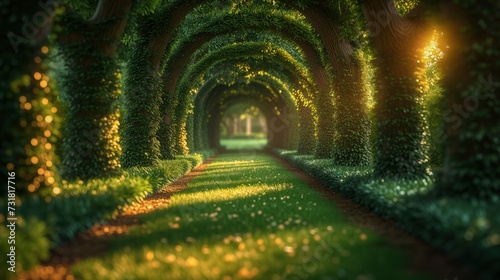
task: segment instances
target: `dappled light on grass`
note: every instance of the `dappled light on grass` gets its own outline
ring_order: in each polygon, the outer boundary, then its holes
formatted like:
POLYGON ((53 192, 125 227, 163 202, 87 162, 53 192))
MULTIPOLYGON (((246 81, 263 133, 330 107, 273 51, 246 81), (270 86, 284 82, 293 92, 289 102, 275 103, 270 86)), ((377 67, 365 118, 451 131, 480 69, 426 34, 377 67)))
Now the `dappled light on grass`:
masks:
POLYGON ((223 155, 210 165, 204 173, 191 181, 187 190, 173 195, 169 207, 141 216, 143 224, 133 229, 121 238, 109 242, 109 253, 103 257, 84 260, 73 268, 76 277, 84 279, 123 279, 127 277, 145 279, 315 279, 325 276, 342 279, 420 279, 418 275, 407 272, 407 259, 403 253, 387 245, 384 239, 345 220, 332 202, 325 199, 288 171, 267 156, 248 153, 223 155), (218 172, 224 168, 225 172, 218 172))

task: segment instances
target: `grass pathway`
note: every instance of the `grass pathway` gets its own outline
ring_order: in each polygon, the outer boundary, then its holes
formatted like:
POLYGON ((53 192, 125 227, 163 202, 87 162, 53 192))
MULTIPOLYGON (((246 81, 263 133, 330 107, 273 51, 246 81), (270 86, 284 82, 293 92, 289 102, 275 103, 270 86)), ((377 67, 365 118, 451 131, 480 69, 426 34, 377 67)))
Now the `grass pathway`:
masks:
POLYGON ((72 273, 79 279, 329 279, 429 279, 429 276, 408 271, 409 259, 406 253, 389 245, 386 239, 368 230, 360 228, 347 220, 331 201, 325 199, 317 192, 312 190, 301 180, 266 154, 223 154, 209 165, 205 172, 188 183, 189 188, 173 195, 168 206, 141 216, 139 225, 119 237, 106 241, 108 250, 98 257, 87 258, 73 266, 72 273))

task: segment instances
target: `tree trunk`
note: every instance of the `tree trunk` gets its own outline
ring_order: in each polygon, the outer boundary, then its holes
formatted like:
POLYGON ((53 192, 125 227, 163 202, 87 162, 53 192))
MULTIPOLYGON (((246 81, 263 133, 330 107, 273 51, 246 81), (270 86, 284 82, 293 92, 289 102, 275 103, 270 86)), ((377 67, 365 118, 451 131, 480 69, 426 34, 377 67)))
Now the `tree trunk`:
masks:
POLYGON ((376 104, 375 113, 377 124, 375 175, 379 177, 393 177, 412 178, 425 175, 427 170, 427 148, 424 137, 425 123, 423 116, 422 95, 418 81, 422 66, 420 62, 428 33, 425 24, 417 18, 407 19, 400 16, 397 11, 392 0, 366 0, 364 8, 364 13, 373 39, 376 55, 375 63, 376 67, 376 89, 375 98, 376 104))
POLYGON ((119 115, 116 100, 120 93, 119 69, 116 63, 116 51, 126 24, 131 6, 131 0, 123 1, 101 0, 92 18, 88 21, 83 21, 72 15, 66 15, 63 20, 63 25, 70 29, 63 32, 60 37, 61 53, 65 59, 67 70, 63 78, 63 95, 68 104, 68 109, 63 146, 62 173, 66 179, 73 180, 78 178, 87 179, 114 175, 120 167, 119 158, 121 150, 118 133, 119 121, 119 115))
POLYGON ((299 115, 299 133, 298 154, 314 154, 316 147, 316 127, 313 115, 312 109, 303 105, 303 103, 299 101, 298 103, 299 115))
POLYGON ((123 127, 124 147, 123 164, 128 167, 140 165, 152 165, 159 159, 172 159, 176 153, 175 148, 177 144, 176 133, 183 128, 175 126, 180 121, 175 115, 173 100, 176 100, 173 92, 165 92, 164 85, 170 84, 159 77, 161 72, 161 64, 167 47, 175 31, 184 18, 197 4, 193 1, 179 1, 175 5, 159 11, 165 16, 156 15, 148 18, 143 18, 139 41, 135 48, 134 54, 128 65, 129 72, 135 72, 134 77, 127 82, 127 91, 125 92, 127 111, 123 127))
POLYGON ((251 116, 248 115, 246 118, 246 135, 249 136, 252 134, 252 120, 251 116))
POLYGON ((320 5, 310 5, 305 8, 297 7, 294 2, 286 1, 300 11, 301 11, 321 37, 331 64, 333 76, 331 82, 335 104, 332 111, 323 113, 333 115, 333 124, 319 124, 318 139, 328 137, 322 134, 328 134, 332 141, 317 141, 327 143, 337 164, 354 166, 359 165, 368 165, 371 161, 371 151, 369 139, 370 131, 370 123, 367 105, 368 92, 363 79, 363 69, 356 56, 355 50, 346 40, 342 40, 339 35, 339 29, 334 19, 328 13, 328 7, 320 5), (331 131, 323 131, 325 128, 331 131))
POLYGON ((266 134, 267 136, 268 132, 268 127, 266 122, 266 118, 261 116, 259 116, 258 121, 261 127, 262 131, 262 133, 266 134))

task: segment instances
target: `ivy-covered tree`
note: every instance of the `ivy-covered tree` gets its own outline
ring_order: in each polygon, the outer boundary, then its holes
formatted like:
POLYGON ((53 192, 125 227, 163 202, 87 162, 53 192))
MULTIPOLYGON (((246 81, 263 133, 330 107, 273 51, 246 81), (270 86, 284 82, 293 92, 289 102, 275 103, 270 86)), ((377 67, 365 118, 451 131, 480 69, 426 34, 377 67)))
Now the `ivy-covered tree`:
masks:
POLYGON ((375 114, 377 125, 376 131, 375 174, 380 177, 396 177, 411 178, 426 175, 428 170, 427 140, 425 136, 427 128, 424 117, 423 108, 423 95, 419 83, 420 74, 422 70, 422 51, 430 38, 431 30, 423 14, 423 8, 419 6, 414 8, 403 16, 396 8, 393 0, 365 0, 363 10, 375 52, 375 76, 376 90, 374 98, 376 103, 375 114))
MULTIPOLYGON (((329 113, 334 114, 334 123, 331 129, 334 133, 331 145, 334 159, 337 164, 352 166, 370 164, 372 156, 370 144, 370 122, 367 104, 368 92, 365 77, 363 64, 360 59, 359 53, 361 50, 357 47, 360 30, 354 30, 360 27, 353 1, 325 1, 317 3, 309 3, 305 1, 287 1, 283 1, 295 8, 303 14, 320 36, 327 55, 331 69, 331 86, 333 91, 334 111, 329 113)), ((319 137, 324 126, 320 125, 319 137)))
POLYGON ((442 41, 446 47, 442 65, 444 94, 446 98, 446 109, 443 113, 445 130, 439 139, 446 144, 446 154, 443 172, 440 178, 439 185, 444 193, 454 195, 467 195, 473 197, 485 199, 497 199, 500 192, 500 126, 498 122, 500 115, 500 32, 500 13, 498 9, 498 4, 493 1, 444 1, 442 7, 430 2, 428 4, 432 9, 444 35, 442 41))
POLYGON ((90 4, 86 2, 76 3, 75 7, 70 5, 66 7, 67 12, 61 17, 60 22, 62 29, 60 33, 58 43, 60 54, 65 64, 65 68, 61 83, 62 87, 62 97, 67 106, 67 112, 63 142, 62 175, 69 180, 94 178, 118 174, 120 167, 119 157, 121 152, 120 140, 118 134, 119 124, 119 113, 116 101, 121 92, 121 75, 117 62, 117 50, 132 7, 132 0, 124 1, 100 0, 91 18, 86 18, 88 11, 81 5, 90 4))

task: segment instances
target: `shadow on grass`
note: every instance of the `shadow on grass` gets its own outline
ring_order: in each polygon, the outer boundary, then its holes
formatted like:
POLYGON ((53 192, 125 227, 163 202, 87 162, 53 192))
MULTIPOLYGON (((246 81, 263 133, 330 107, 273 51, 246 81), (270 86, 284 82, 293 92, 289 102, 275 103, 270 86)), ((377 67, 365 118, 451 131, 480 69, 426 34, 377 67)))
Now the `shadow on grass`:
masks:
MULTIPOLYGON (((128 234, 109 241, 109 250, 105 258, 84 261, 75 268, 82 278, 109 277, 119 274, 147 275, 151 278, 167 274, 173 279, 192 279, 200 272, 189 268, 184 261, 192 258, 202 261, 199 266, 218 267, 230 275, 241 272, 241 267, 250 264, 258 269, 259 279, 294 279, 318 279, 326 275, 358 279, 379 277, 383 279, 422 279, 421 275, 406 272, 408 256, 388 244, 387 240, 346 220, 341 212, 331 203, 273 160, 263 155, 258 155, 253 163, 240 164, 232 154, 220 156, 204 173, 189 183, 191 188, 174 195, 168 208, 158 210, 140 217, 144 224, 131 230, 128 234), (91 267, 95 268, 97 262, 100 274, 88 274, 91 267), (168 260, 172 256, 183 259, 182 263, 168 260), (154 266, 156 273, 150 267, 156 258, 161 262, 154 266), (225 166, 229 173, 222 175, 218 171, 225 166), (210 254, 202 253, 205 246, 210 254), (237 261, 227 256, 236 256, 237 261), (124 263, 135 266, 129 268, 124 263)), ((213 279, 222 276, 214 272, 204 277, 213 279)))

